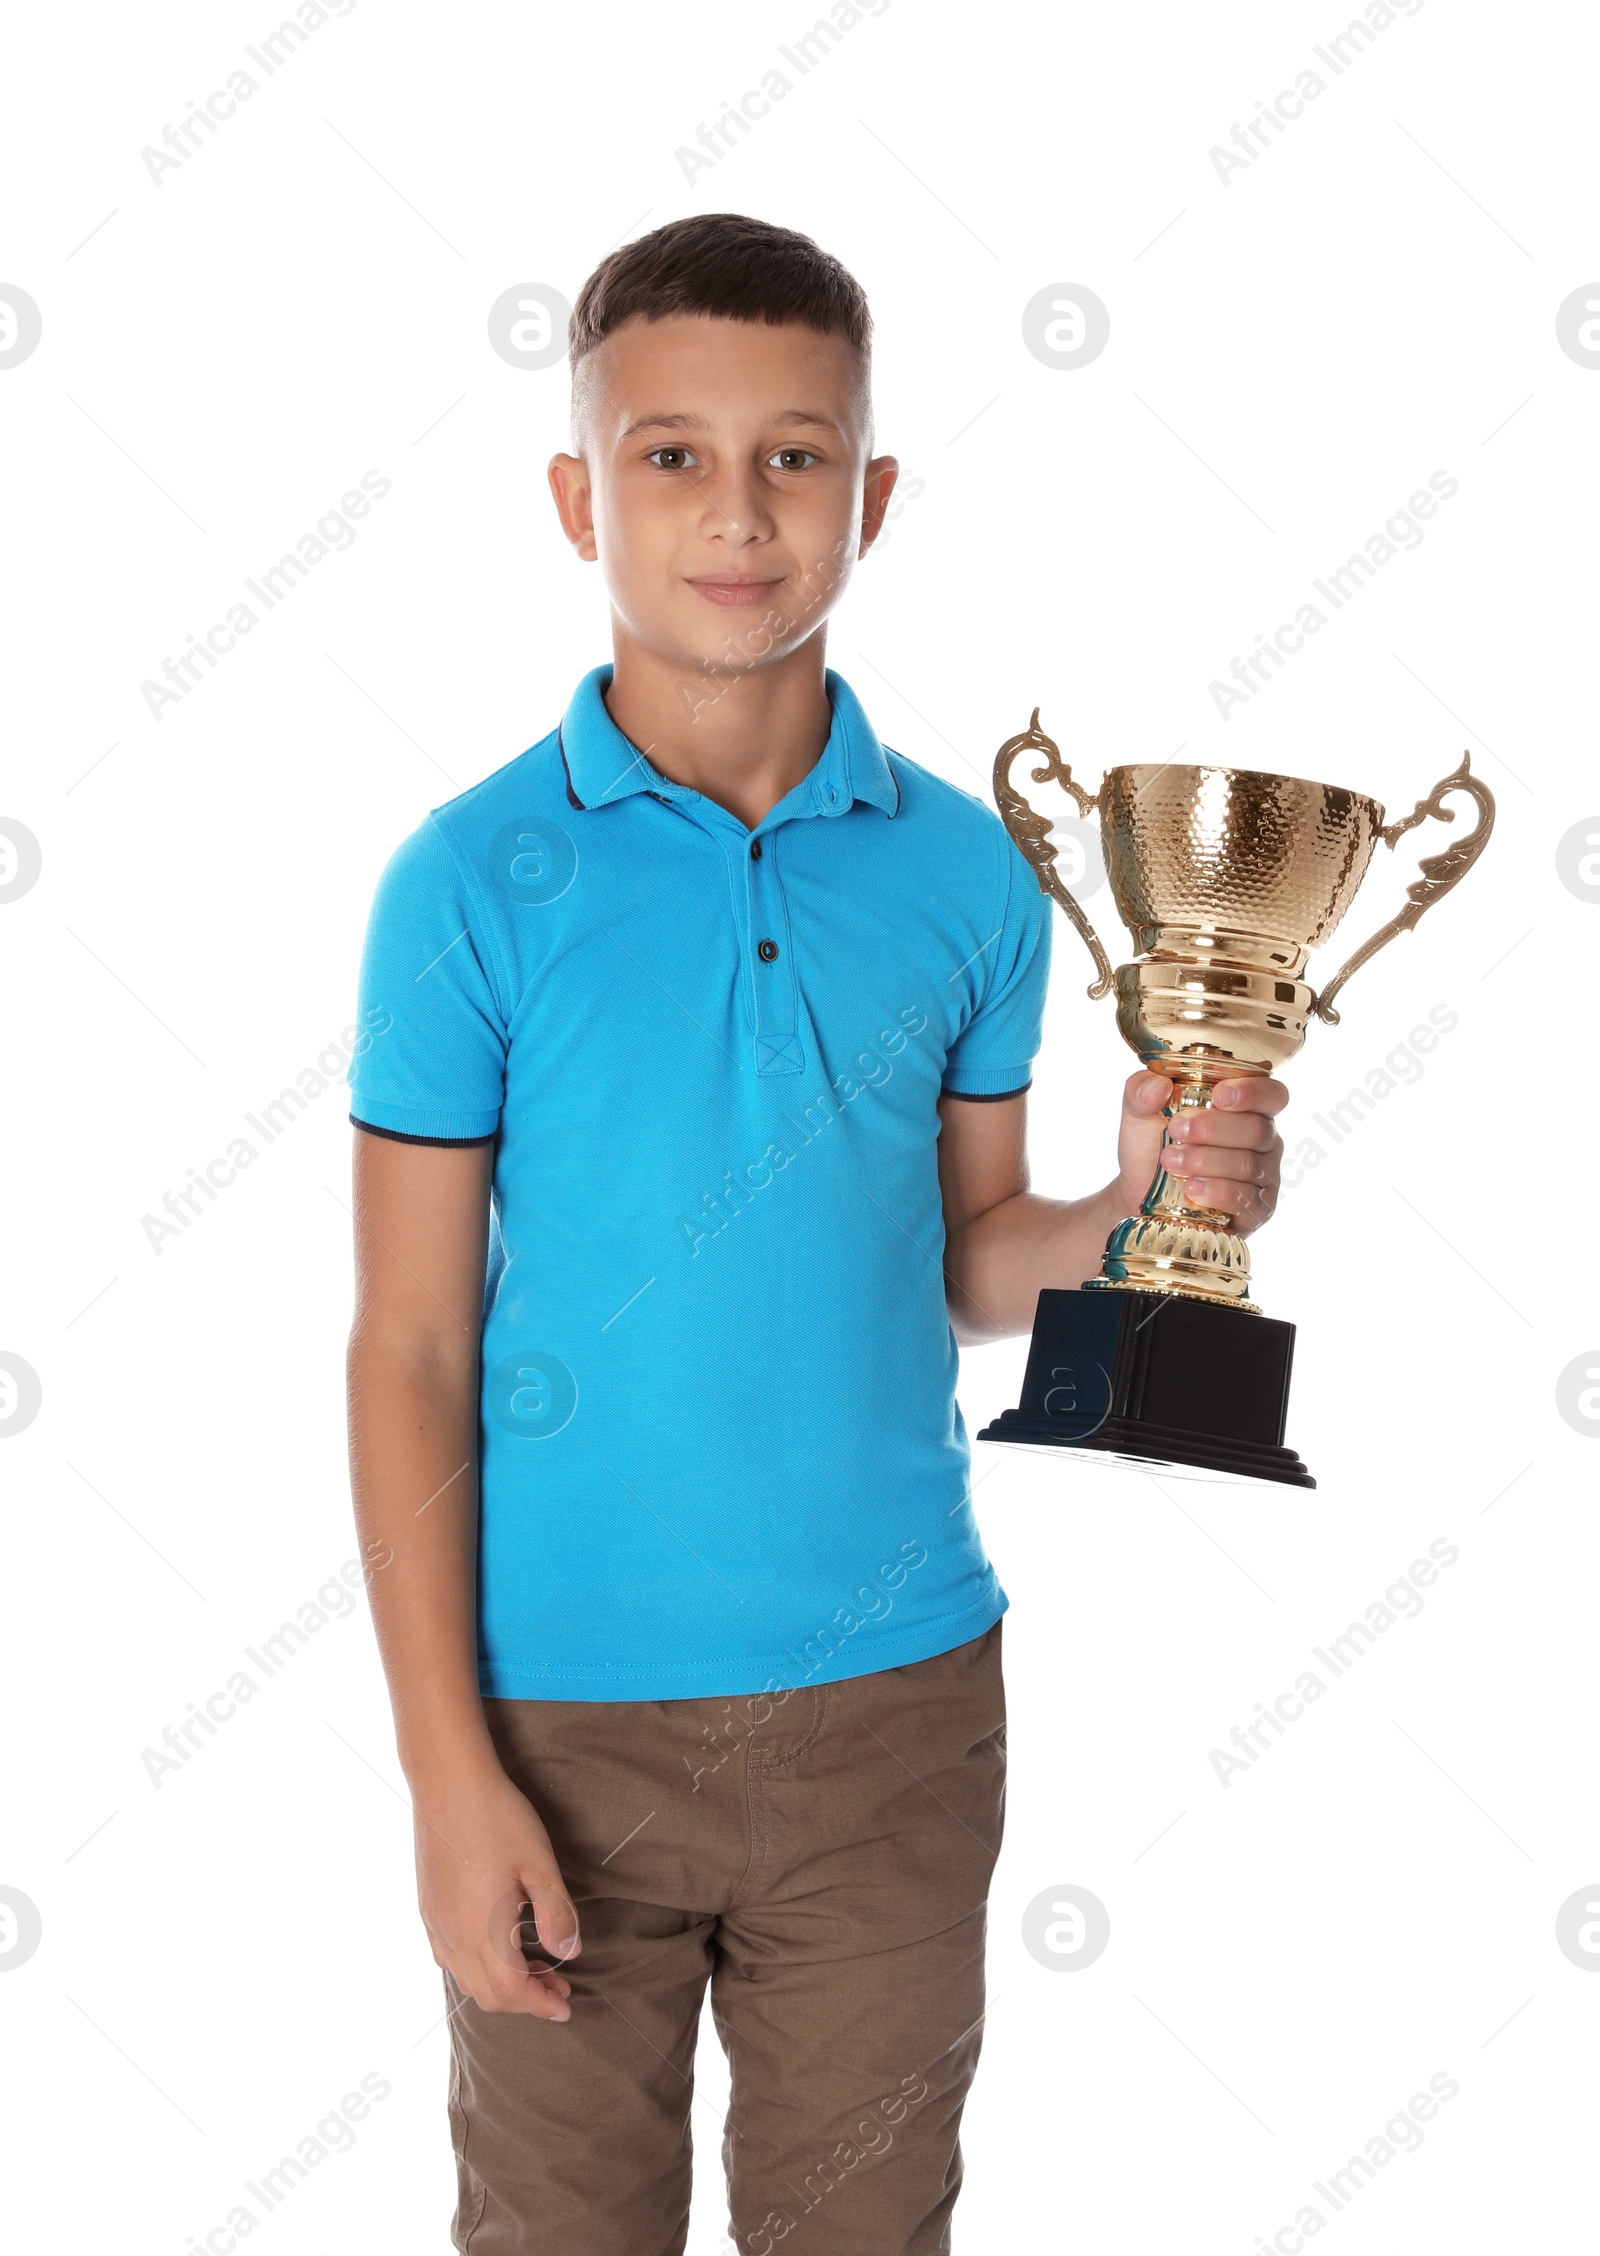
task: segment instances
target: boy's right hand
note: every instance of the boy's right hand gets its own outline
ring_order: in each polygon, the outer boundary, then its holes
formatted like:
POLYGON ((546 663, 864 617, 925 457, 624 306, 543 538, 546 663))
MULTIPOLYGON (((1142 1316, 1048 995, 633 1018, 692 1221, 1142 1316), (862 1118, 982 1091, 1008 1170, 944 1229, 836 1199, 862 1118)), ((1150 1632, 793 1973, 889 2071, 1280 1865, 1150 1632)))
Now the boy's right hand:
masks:
POLYGON ((554 1967, 527 1963, 520 1945, 527 1923, 521 1907, 531 1904, 539 1942, 554 1960, 571 1961, 581 1948, 576 1912, 565 1889, 547 1831, 530 1803, 498 1767, 470 1782, 454 1781, 447 1794, 414 1799, 419 1906, 435 1959, 483 2011, 524 2012, 553 2022, 570 2020, 570 1985, 554 1967))

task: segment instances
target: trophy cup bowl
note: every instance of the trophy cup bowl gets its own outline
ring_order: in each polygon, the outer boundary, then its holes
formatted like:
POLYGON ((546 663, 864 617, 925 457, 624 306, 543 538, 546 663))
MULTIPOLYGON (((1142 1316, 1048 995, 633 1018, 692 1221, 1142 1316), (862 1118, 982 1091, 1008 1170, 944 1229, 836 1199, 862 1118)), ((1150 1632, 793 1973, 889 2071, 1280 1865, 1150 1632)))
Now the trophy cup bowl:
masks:
MULTIPOLYGON (((1300 1051, 1317 998, 1302 976, 1310 951, 1329 938, 1356 894, 1383 829, 1384 810, 1375 800, 1349 790, 1261 772, 1169 764, 1109 770, 1099 796, 1103 843, 1113 899, 1138 953, 1113 974, 1119 1030, 1143 1063, 1175 1080, 1174 1112, 1207 1104, 1216 1081, 1231 1075, 1273 1073, 1300 1051)), ((1141 1215, 1120 1225, 1098 1284, 1181 1291, 1249 1307, 1249 1253, 1225 1216, 1196 1208, 1165 1178, 1155 1183, 1141 1215)))
MULTIPOLYGON (((1007 741, 995 759, 994 795, 1011 837, 1084 939, 1097 967, 1090 998, 1115 992, 1118 1030, 1143 1063, 1173 1082, 1167 1117, 1208 1106, 1219 1080, 1273 1073, 1299 1053, 1312 1018, 1338 1023, 1333 997, 1355 970, 1458 883, 1488 842, 1495 803, 1467 758, 1403 819, 1389 825, 1377 800, 1344 788, 1265 772, 1169 763, 1111 768, 1094 795, 1075 782, 1035 711, 1028 731, 1007 741), (1303 978, 1310 953, 1330 939, 1362 884, 1377 844, 1393 845, 1428 816, 1454 821, 1442 800, 1454 791, 1475 801, 1479 823, 1442 854, 1424 859, 1402 910, 1357 951, 1318 994, 1303 978), (1112 900, 1134 943, 1134 957, 1114 970, 1095 931, 1056 871, 1051 826, 1010 783, 1011 763, 1025 749, 1043 755, 1033 780, 1056 780, 1085 816, 1096 811, 1112 900)), ((1109 1235, 1100 1273, 1075 1292, 1042 1292, 1022 1402, 978 1438, 1043 1442, 1315 1486, 1299 1459, 1282 1445, 1294 1327, 1266 1319, 1240 1328, 1239 1316, 1255 1316, 1248 1249, 1228 1215, 1192 1205, 1161 1165, 1139 1210, 1109 1235), (1085 1297, 1116 1294, 1149 1299, 1136 1319, 1085 1297)))

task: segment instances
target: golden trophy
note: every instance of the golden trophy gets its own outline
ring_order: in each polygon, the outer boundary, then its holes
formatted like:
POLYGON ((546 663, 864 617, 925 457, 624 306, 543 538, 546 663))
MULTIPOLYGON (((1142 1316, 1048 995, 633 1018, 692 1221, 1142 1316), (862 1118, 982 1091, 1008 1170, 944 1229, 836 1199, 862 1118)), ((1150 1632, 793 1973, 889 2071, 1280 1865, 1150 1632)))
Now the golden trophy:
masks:
MULTIPOLYGON (((1207 1107, 1219 1079, 1275 1073, 1300 1051, 1311 1019, 1339 1023, 1333 1000, 1353 973, 1453 888, 1477 860, 1491 834, 1495 802, 1467 756, 1404 818, 1386 825, 1384 807, 1356 791, 1268 773, 1205 766, 1133 765, 1110 769, 1093 795, 1075 781, 1035 710, 1028 730, 1003 744, 994 762, 993 793, 1010 836, 1085 942, 1097 967, 1090 998, 1116 992, 1118 1029, 1145 1066, 1174 1082, 1167 1116, 1207 1107), (1476 827, 1421 865, 1403 906, 1317 992, 1302 978, 1310 952, 1327 942, 1358 892, 1378 841, 1390 847, 1429 817, 1452 823, 1444 798, 1459 792, 1476 803, 1476 827), (1032 780, 1057 782, 1085 817, 1096 812, 1111 895, 1137 953, 1114 970, 1084 911, 1058 877, 1051 820, 1037 813, 1011 783, 1011 763, 1025 750, 1043 755, 1032 780)), ((979 1439, 1062 1446, 1311 1487, 1317 1484, 1283 1439, 1295 1327, 1263 1316, 1251 1300, 1249 1250, 1227 1215, 1188 1204, 1181 1184, 1160 1166, 1139 1211, 1111 1230, 1100 1273, 1076 1290, 1041 1291, 1020 1406, 982 1430, 979 1439)))

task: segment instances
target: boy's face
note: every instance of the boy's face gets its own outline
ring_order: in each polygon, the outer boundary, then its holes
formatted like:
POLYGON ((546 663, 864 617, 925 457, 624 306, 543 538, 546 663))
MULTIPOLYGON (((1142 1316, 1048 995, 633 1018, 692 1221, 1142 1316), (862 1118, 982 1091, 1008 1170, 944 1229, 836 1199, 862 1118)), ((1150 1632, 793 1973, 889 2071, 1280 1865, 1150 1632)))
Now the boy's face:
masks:
POLYGON ((869 459, 869 401, 862 362, 847 340, 803 327, 695 316, 623 324, 581 363, 575 400, 577 454, 556 455, 548 472, 564 529, 582 558, 600 563, 619 633, 685 669, 764 667, 789 654, 819 628, 881 524, 899 469, 892 456, 869 459))

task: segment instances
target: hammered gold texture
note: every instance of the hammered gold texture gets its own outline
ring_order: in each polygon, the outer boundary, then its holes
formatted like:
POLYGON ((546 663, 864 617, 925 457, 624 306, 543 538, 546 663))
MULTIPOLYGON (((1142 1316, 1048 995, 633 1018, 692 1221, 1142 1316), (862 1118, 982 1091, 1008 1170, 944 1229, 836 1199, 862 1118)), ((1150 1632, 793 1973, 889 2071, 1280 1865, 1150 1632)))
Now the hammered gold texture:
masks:
MULTIPOLYGON (((1099 975, 1088 993, 1097 998, 1115 987, 1119 1031, 1141 1060, 1174 1083, 1167 1115, 1209 1107, 1216 1082, 1233 1074, 1275 1072, 1299 1053, 1312 1015, 1337 1024, 1331 1000, 1354 972, 1458 883, 1486 845, 1495 815, 1492 793, 1470 770, 1469 754, 1404 819, 1386 827, 1382 805, 1348 789, 1269 773, 1190 765, 1129 765, 1108 770, 1094 801, 1113 901, 1134 942, 1135 958, 1115 969, 1082 909, 1055 871, 1049 823, 1010 784, 1011 763, 1024 750, 1043 755, 1033 781, 1055 780, 1085 812, 1087 795, 1040 724, 1036 707, 1028 730, 1007 740, 996 757, 993 788, 1003 821, 1047 892, 1063 907, 1089 947, 1099 975), (1423 859, 1404 908, 1357 950, 1318 996, 1300 976, 1310 954, 1334 933, 1361 884, 1379 838, 1388 846, 1428 817, 1453 820, 1443 801, 1462 793, 1477 804, 1477 826, 1439 854, 1423 859)), ((1160 1165, 1138 1213, 1118 1223, 1107 1240, 1101 1273, 1087 1287, 1183 1294, 1251 1311, 1249 1245, 1228 1227, 1228 1215, 1189 1205, 1182 1184, 1160 1165)))
POLYGON ((1111 889, 1121 918, 1144 947, 1167 952, 1155 927, 1224 932, 1267 942, 1266 961, 1294 969, 1332 934, 1355 896, 1383 825, 1384 809, 1371 798, 1342 788, 1268 773, 1193 766, 1130 765, 1107 771, 1099 804, 1111 889))

